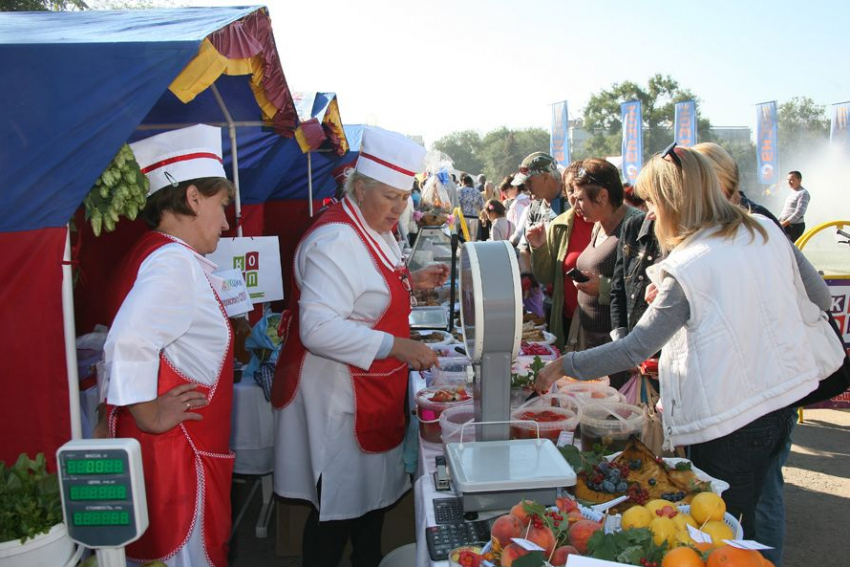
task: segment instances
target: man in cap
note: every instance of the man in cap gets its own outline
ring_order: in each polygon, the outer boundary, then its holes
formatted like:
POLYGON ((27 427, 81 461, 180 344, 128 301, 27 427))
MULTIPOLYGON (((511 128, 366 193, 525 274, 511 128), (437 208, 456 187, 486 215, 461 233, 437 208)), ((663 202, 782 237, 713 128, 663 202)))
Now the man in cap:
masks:
POLYGON ((512 185, 516 186, 524 184, 527 190, 533 195, 534 199, 525 212, 511 238, 511 242, 517 247, 521 257, 530 265, 530 252, 524 235, 527 228, 542 223, 546 224, 570 207, 563 195, 563 183, 555 158, 544 152, 534 152, 526 157, 520 165, 518 173, 514 177, 512 185))

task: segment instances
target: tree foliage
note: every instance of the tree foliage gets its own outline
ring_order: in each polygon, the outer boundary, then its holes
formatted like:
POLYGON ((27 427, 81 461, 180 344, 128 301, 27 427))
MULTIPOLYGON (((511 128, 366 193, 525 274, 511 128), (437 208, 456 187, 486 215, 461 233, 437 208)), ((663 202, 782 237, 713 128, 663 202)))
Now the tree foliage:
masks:
POLYGON ((0 11, 6 12, 19 11, 53 11, 76 10, 84 10, 90 8, 84 0, 0 0, 0 11))
POLYGON ((649 79, 646 88, 630 81, 613 84, 610 88, 593 95, 584 110, 583 117, 583 128, 591 135, 583 147, 574 149, 575 158, 614 156, 621 154, 622 131, 622 123, 620 119, 620 103, 640 99, 642 108, 644 160, 654 153, 664 149, 673 139, 672 131, 675 112, 675 103, 694 99, 697 105, 699 141, 715 141, 710 131, 711 124, 708 119, 700 117, 699 100, 691 91, 682 87, 672 77, 656 74, 649 79))
POLYGON ((505 176, 516 171, 520 163, 525 156, 536 151, 549 151, 549 133, 541 128, 514 130, 502 127, 485 134, 482 138, 476 131, 469 130, 452 133, 438 140, 433 144, 434 148, 448 155, 453 161, 455 169, 473 174, 484 173, 487 179, 497 183, 505 176))
POLYGON ((830 124, 825 112, 825 106, 816 104, 810 97, 795 97, 778 106, 778 145, 780 161, 791 166, 791 162, 804 160, 821 149, 823 144, 829 139, 830 124))

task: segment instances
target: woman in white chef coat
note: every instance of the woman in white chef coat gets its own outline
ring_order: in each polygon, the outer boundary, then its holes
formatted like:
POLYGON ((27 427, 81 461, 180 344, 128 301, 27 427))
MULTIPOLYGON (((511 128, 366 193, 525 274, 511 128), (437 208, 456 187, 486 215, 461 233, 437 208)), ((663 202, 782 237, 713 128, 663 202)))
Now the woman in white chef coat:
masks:
POLYGON ((232 197, 232 186, 225 176, 221 160, 221 130, 216 127, 198 125, 154 136, 131 145, 142 171, 149 178, 151 193, 141 215, 153 230, 145 234, 127 256, 114 281, 111 313, 116 313, 105 344, 106 398, 110 436, 136 438, 141 443, 150 526, 143 536, 126 548, 132 565, 161 560, 171 567, 227 566, 227 543, 231 525, 230 496, 233 456, 229 449, 233 362, 232 334, 225 311, 215 289, 214 265, 202 255, 215 251, 221 232, 229 227, 223 210, 232 197))
POLYGON ((402 135, 369 126, 364 130, 358 164, 346 181, 346 197, 323 214, 302 239, 295 256, 291 301, 292 323, 276 372, 271 400, 276 409, 275 490, 279 495, 311 502, 314 508, 305 527, 303 539, 303 564, 313 567, 337 567, 347 538, 351 538, 353 567, 377 567, 381 559, 381 533, 384 510, 398 500, 410 486, 404 470, 402 442, 405 430, 404 404, 409 369, 431 368, 438 360, 431 348, 409 339, 410 290, 440 286, 448 276, 448 266, 437 265, 409 274, 392 231, 407 204, 415 173, 423 168, 425 150, 402 135))

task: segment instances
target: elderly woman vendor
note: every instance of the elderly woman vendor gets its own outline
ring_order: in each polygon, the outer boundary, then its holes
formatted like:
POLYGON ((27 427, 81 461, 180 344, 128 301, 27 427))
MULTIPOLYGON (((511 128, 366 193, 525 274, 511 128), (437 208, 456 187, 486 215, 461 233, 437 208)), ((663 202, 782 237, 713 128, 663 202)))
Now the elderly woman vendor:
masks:
POLYGON ((303 538, 303 563, 312 567, 337 567, 349 535, 352 541, 351 565, 376 567, 381 561, 381 534, 384 511, 410 488, 404 469, 402 442, 405 431, 404 405, 409 369, 427 369, 438 362, 434 350, 409 338, 410 290, 440 286, 448 277, 448 266, 435 264, 410 275, 392 231, 407 204, 415 173, 423 168, 425 150, 402 135, 369 126, 364 130, 359 161, 345 182, 345 199, 328 209, 308 231, 297 248, 294 264, 294 284, 290 304, 294 314, 288 340, 276 370, 272 399, 276 411, 275 490, 279 495, 309 501, 314 508, 306 523, 303 538))

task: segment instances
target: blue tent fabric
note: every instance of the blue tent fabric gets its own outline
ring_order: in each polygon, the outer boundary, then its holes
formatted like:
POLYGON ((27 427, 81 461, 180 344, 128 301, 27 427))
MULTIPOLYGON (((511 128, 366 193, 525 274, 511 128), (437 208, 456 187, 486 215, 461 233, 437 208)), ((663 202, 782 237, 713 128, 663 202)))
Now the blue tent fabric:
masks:
MULTIPOLYGON (((189 105, 183 105, 166 88, 195 55, 204 37, 260 8, 256 7, 155 10, 15 13, 0 13, 0 58, 4 63, 0 75, 4 87, 0 92, 0 188, 7 214, 0 215, 0 231, 7 232, 64 226, 122 143, 128 140, 141 122, 163 124, 223 121, 222 114, 211 93, 205 92, 189 105)), ((235 104, 235 119, 258 120, 259 112, 252 98, 239 92, 247 88, 247 77, 223 77, 216 82, 229 104, 235 104), (238 100, 249 100, 253 108, 247 102, 240 107, 238 100)))

